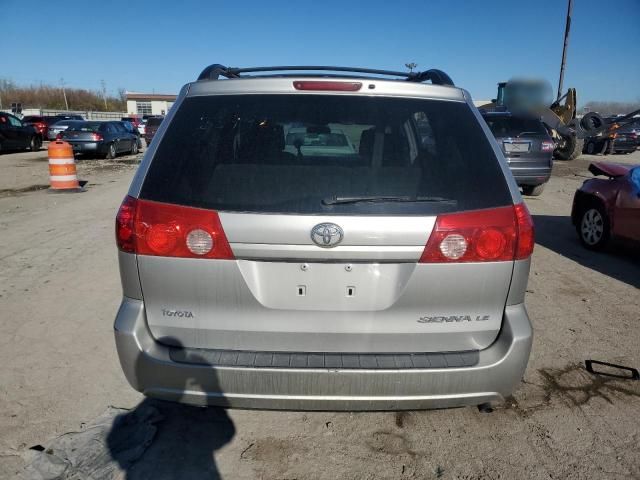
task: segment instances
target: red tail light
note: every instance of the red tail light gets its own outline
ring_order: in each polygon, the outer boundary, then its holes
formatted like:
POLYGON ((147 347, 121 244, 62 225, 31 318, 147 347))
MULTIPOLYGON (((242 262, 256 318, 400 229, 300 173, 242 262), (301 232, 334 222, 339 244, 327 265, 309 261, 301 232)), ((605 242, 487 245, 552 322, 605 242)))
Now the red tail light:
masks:
POLYGON ((62 133, 58 133, 55 138, 57 139, 55 140, 61 140, 62 138, 62 133))
POLYGON ((125 252, 156 256, 191 258, 226 259, 234 259, 233 254, 216 211, 174 205, 137 199, 127 196, 122 204, 116 218, 116 240, 119 249, 125 252))
POLYGON ((433 230, 421 257, 420 263, 451 263, 508 261, 527 258, 532 254, 534 242, 533 224, 525 204, 513 206, 441 215, 437 219, 433 230))
POLYGON ((326 91, 359 91, 362 86, 362 82, 349 82, 327 81, 294 81, 293 85, 296 90, 326 91))
POLYGON ((95 141, 101 141, 103 140, 103 136, 101 134, 97 133, 93 133, 91 136, 92 140, 95 141))
POLYGON ((514 211, 516 216, 516 220, 518 231, 517 245, 515 258, 516 260, 525 259, 531 256, 533 252, 535 243, 535 231, 533 221, 528 209, 524 203, 514 205, 514 211))
POLYGON ((553 151, 554 149, 554 143, 550 141, 543 141, 541 145, 541 150, 544 152, 553 151))

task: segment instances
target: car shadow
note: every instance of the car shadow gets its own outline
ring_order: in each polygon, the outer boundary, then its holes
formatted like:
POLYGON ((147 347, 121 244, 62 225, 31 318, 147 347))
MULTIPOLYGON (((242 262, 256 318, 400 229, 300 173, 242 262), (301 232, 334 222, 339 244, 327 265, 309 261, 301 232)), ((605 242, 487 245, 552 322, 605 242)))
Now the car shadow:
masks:
POLYGON ((640 289, 640 255, 638 248, 619 241, 612 241, 603 252, 591 251, 582 246, 569 216, 532 215, 535 227, 536 243, 549 249, 584 266, 640 289))
MULTIPOLYGON (((111 456, 118 464, 127 480, 150 479, 158 480, 182 478, 189 479, 221 479, 214 457, 215 452, 231 441, 235 434, 235 426, 224 408, 193 406, 150 398, 146 398, 132 410, 117 417, 107 437, 107 444, 111 456), (155 434, 149 433, 148 428, 156 429, 155 434)), ((192 378, 184 378, 185 390, 198 390, 197 385, 192 378)), ((210 369, 209 376, 215 378, 216 373, 214 369, 210 369)), ((179 344, 173 339, 172 344, 179 344)))

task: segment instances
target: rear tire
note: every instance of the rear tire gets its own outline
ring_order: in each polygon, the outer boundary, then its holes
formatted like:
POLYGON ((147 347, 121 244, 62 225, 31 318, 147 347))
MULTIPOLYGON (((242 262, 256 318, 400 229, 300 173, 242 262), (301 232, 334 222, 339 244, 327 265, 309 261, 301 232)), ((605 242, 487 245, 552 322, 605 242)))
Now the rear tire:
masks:
POLYGON ((604 249, 610 238, 610 222, 607 214, 604 208, 601 204, 595 202, 591 202, 583 207, 576 227, 578 235, 583 246, 592 250, 600 250, 604 249))
POLYGON ((543 191, 545 187, 545 184, 539 184, 541 185, 536 185, 534 186, 530 185, 526 185, 522 187, 523 191, 523 194, 529 196, 540 196, 543 191))
POLYGON ((111 144, 109 144, 105 158, 108 159, 114 159, 116 156, 116 151, 115 146, 112 142, 111 144))
POLYGON ((560 160, 564 160, 568 161, 573 160, 579 156, 582 152, 584 145, 584 140, 578 138, 574 136, 562 136, 562 141, 560 145, 555 149, 554 153, 554 157, 560 160))
POLYGON ((131 149, 130 152, 131 155, 137 155, 138 153, 139 148, 138 141, 140 141, 136 138, 132 143, 131 149))

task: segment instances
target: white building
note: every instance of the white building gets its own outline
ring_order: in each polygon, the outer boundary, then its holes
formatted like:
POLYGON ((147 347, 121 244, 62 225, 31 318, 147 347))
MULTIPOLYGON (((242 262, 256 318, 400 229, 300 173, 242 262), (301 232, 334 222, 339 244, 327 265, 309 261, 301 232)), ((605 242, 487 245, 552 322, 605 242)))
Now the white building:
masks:
POLYGON ((166 115, 176 99, 176 95, 164 94, 155 94, 132 92, 126 92, 127 113, 131 115, 166 115))

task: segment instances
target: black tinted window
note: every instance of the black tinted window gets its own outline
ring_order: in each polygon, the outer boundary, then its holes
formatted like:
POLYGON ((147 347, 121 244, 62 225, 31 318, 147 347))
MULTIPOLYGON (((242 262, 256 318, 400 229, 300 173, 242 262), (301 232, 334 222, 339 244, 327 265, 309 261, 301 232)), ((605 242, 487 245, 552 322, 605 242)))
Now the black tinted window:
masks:
POLYGON ((147 121, 146 125, 149 126, 159 126, 161 123, 163 119, 164 118, 153 117, 151 117, 147 119, 147 121))
POLYGON ((521 118, 510 116, 485 116, 485 120, 495 137, 511 137, 531 135, 546 135, 548 134, 542 122, 536 119, 521 118))
POLYGON ((465 103, 427 100, 313 95, 250 95, 189 98, 185 100, 161 142, 145 179, 141 196, 152 200, 229 211, 329 214, 422 214, 493 207, 509 204, 511 199, 504 177, 489 143, 471 110, 465 103), (453 200, 447 203, 369 202, 327 205, 324 199, 359 196, 440 197, 453 200))
POLYGON ((96 132, 100 129, 100 122, 75 122, 68 127, 68 131, 96 132))

